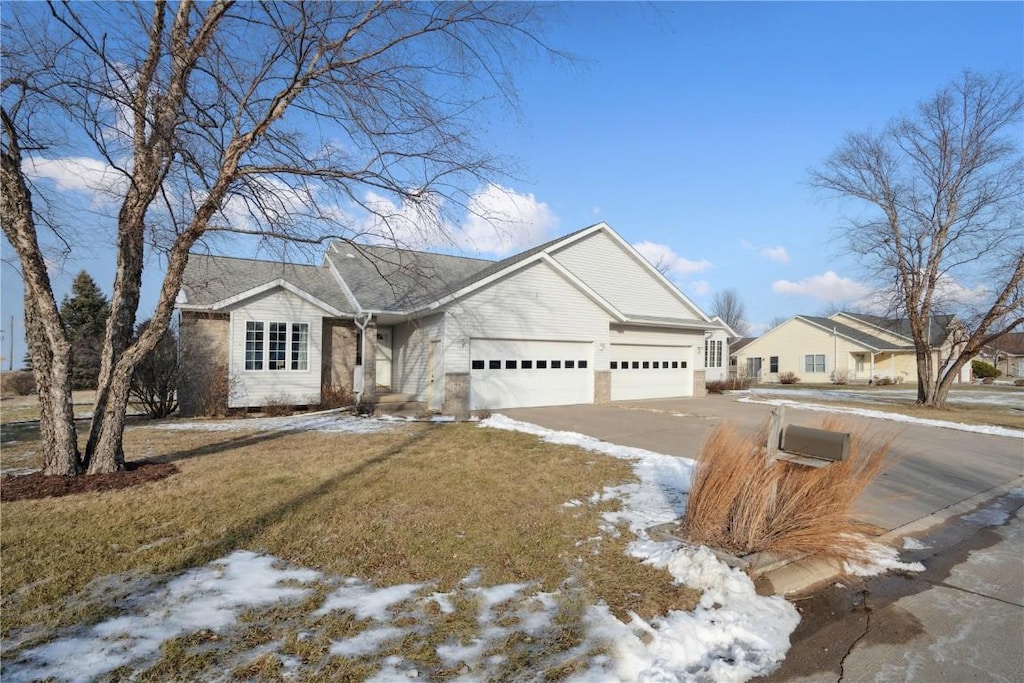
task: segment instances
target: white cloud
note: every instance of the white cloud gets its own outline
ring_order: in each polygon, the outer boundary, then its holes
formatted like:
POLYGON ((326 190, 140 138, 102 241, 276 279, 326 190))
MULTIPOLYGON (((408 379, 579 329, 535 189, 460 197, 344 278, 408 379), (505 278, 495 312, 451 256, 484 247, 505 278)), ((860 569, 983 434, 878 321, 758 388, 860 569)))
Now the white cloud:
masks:
POLYGON ((697 280, 689 283, 688 289, 694 296, 704 296, 711 292, 711 285, 706 280, 697 280))
POLYGON ((785 247, 780 246, 776 247, 765 247, 760 250, 760 254, 769 260, 782 263, 787 263, 790 261, 790 257, 785 247))
POLYGON ((753 244, 749 241, 745 239, 744 239, 740 241, 740 245, 742 249, 748 250, 753 248, 753 244))
POLYGON ((669 246, 645 241, 632 245, 640 254, 653 265, 670 277, 679 277, 704 271, 710 269, 713 265, 710 261, 703 259, 695 261, 688 259, 677 254, 669 246))
POLYGON ((985 286, 980 284, 972 288, 966 287, 960 284, 947 275, 941 275, 936 284, 935 301, 963 306, 974 306, 984 303, 988 303, 992 296, 992 291, 985 286))
POLYGON ((526 249, 547 240, 557 230, 559 219, 544 202, 539 202, 534 196, 491 184, 472 195, 467 203, 467 211, 457 225, 445 212, 445 207, 436 195, 425 195, 422 201, 396 204, 388 198, 374 193, 368 193, 362 205, 372 213, 361 223, 359 238, 369 241, 399 244, 406 247, 423 249, 455 247, 472 252, 502 256, 526 249))
POLYGON ((456 242, 465 249, 502 256, 517 252, 545 241, 558 228, 559 220, 546 203, 537 201, 533 194, 523 194, 495 184, 490 184, 470 198, 466 217, 456 231, 456 242))
POLYGON ((52 180, 60 192, 68 191, 85 192, 94 195, 94 202, 109 200, 118 194, 122 195, 127 187, 127 180, 124 175, 103 161, 87 157, 69 157, 54 159, 48 159, 40 157, 30 157, 26 166, 26 173, 32 178, 52 180))
POLYGON ((872 291, 869 287, 852 279, 839 276, 834 271, 828 271, 823 274, 810 277, 797 282, 782 280, 775 281, 772 285, 772 292, 779 294, 788 294, 812 297, 821 302, 834 303, 854 301, 865 297, 872 291))

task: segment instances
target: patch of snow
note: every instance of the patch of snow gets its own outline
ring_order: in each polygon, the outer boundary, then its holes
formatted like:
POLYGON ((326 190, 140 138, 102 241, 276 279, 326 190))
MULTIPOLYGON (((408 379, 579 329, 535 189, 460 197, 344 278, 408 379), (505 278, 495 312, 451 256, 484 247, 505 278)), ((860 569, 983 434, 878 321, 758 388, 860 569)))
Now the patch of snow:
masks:
POLYGON ((984 526, 999 526, 1005 524, 1009 518, 1009 514, 1005 511, 997 508, 986 508, 961 517, 963 521, 984 526))
POLYGON ((804 410, 848 414, 876 419, 929 426, 977 433, 1016 438, 1024 438, 1024 431, 991 425, 973 425, 926 418, 913 417, 896 413, 859 408, 831 406, 784 399, 759 399, 751 397, 738 398, 738 402, 790 407, 804 410))
POLYGON ((351 658, 361 657, 371 655, 378 651, 382 645, 389 641, 403 637, 407 631, 403 628, 386 626, 365 631, 345 640, 332 642, 329 654, 351 658))
POLYGON ((902 548, 906 550, 922 550, 930 547, 918 540, 908 536, 903 538, 902 548))
POLYGON ((668 681, 673 680, 743 681, 773 671, 789 649, 789 636, 799 623, 799 615, 793 606, 780 596, 759 597, 749 576, 720 562, 709 550, 680 547, 680 543, 652 541, 645 532, 648 527, 677 519, 684 512, 694 464, 692 460, 604 442, 578 433, 558 432, 496 415, 481 422, 481 426, 530 433, 552 443, 569 444, 631 461, 640 483, 607 488, 600 496, 601 501, 612 495, 622 498, 622 510, 604 515, 611 524, 626 522, 638 539, 630 544, 630 554, 654 566, 666 568, 678 582, 704 591, 700 604, 694 612, 673 611, 646 622, 635 614, 627 624, 617 619, 605 605, 592 606, 587 612, 588 640, 595 645, 612 646, 616 655, 611 661, 591 662, 589 670, 576 680, 668 681))
POLYGON ((376 588, 357 580, 351 580, 328 596, 321 608, 316 611, 314 615, 321 616, 338 609, 352 611, 358 619, 370 618, 383 622, 389 618, 389 611, 392 606, 407 601, 424 588, 427 584, 403 584, 381 588, 376 588))
POLYGON ((14 467, 10 468, 7 468, 0 471, 0 475, 5 476, 21 476, 35 473, 40 471, 40 468, 20 467, 14 467))
POLYGON ((206 420, 194 419, 169 421, 152 426, 157 429, 192 431, 190 430, 224 432, 237 431, 253 431, 270 432, 277 431, 367 434, 383 432, 393 429, 395 421, 371 418, 356 417, 336 410, 287 416, 222 420, 206 420))
POLYGON ((916 572, 924 571, 924 566, 920 562, 904 563, 898 560, 898 551, 891 547, 877 543, 869 543, 866 557, 861 562, 844 562, 844 570, 850 574, 863 577, 879 575, 891 570, 912 571, 916 572))
POLYGON ((56 640, 24 652, 15 661, 4 664, 4 680, 14 682, 51 678, 72 683, 91 681, 121 666, 154 657, 166 640, 203 629, 218 631, 234 623, 242 609, 300 598, 309 593, 307 588, 280 585, 285 581, 304 583, 318 580, 320 573, 307 569, 280 569, 275 558, 246 551, 236 551, 219 561, 187 572, 169 582, 163 591, 147 598, 135 613, 112 618, 93 626, 80 635, 56 640))

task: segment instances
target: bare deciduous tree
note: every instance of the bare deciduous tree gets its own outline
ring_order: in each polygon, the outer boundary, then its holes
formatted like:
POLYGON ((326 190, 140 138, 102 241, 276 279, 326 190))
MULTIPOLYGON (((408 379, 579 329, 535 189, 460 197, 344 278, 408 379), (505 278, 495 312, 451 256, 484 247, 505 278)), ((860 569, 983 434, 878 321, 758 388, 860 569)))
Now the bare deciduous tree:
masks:
POLYGON ((891 302, 891 312, 908 319, 916 350, 919 404, 944 407, 950 386, 960 371, 986 344, 1024 322, 1024 224, 1024 162, 1021 155, 1020 123, 1024 106, 1024 90, 1019 79, 1000 75, 990 77, 968 72, 918 105, 914 115, 895 119, 881 133, 852 133, 812 177, 816 186, 844 198, 860 200, 874 211, 850 219, 847 233, 852 250, 859 255, 891 302), (962 325, 952 331, 956 350, 936 362, 928 323, 939 313, 956 313, 962 325))
POLYGON ((739 336, 746 336, 750 330, 749 325, 745 319, 745 307, 735 289, 718 290, 713 297, 711 307, 711 315, 722 318, 739 336))
POLYGON ((392 238, 398 212, 408 210, 442 230, 452 223, 446 213, 466 210, 472 191, 502 172, 505 163, 481 150, 473 131, 483 104, 496 100, 515 106, 511 67, 527 47, 538 46, 535 36, 540 8, 530 3, 248 3, 157 0, 153 3, 9 4, 4 10, 3 157, 3 230, 20 260, 26 286, 26 317, 33 363, 47 387, 40 392, 48 474, 123 470, 122 439, 132 371, 166 333, 190 250, 217 231, 310 244, 359 238, 362 224, 344 210, 356 206, 376 215, 375 229, 392 238), (43 183, 33 186, 22 155, 24 140, 41 140, 40 125, 53 135, 32 149, 37 154, 88 157, 105 165, 106 190, 116 205, 116 271, 105 332, 97 397, 84 458, 77 453, 67 380, 69 344, 62 330, 36 230, 42 218, 32 207, 32 192, 46 192, 43 183), (147 248, 158 250, 167 267, 151 322, 136 339, 134 333, 147 248))

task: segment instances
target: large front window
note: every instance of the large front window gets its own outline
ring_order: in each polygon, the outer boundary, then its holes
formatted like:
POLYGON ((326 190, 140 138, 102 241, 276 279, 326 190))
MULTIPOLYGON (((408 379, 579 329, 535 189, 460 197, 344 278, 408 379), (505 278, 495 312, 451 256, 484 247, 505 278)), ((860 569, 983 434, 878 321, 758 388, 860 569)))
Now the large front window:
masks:
POLYGON ((245 336, 245 369, 256 371, 265 369, 276 371, 292 370, 303 371, 309 369, 309 323, 247 321, 245 336))
POLYGON ((705 345, 705 366, 711 368, 717 368, 722 367, 723 357, 723 340, 706 340, 705 345))
POLYGON ((247 321, 246 326, 245 351, 245 370, 263 370, 264 341, 264 322, 247 321))
POLYGON ((805 356, 805 372, 810 373, 824 373, 826 370, 826 358, 825 354, 809 354, 805 356))

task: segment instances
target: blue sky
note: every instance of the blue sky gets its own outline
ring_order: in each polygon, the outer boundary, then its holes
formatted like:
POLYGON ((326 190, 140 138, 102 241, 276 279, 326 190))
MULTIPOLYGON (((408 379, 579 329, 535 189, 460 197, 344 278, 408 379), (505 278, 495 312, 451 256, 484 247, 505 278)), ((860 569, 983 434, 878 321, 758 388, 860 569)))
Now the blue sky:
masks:
MULTIPOLYGON (((574 64, 553 64, 545 59, 523 64, 519 77, 522 116, 489 121, 482 134, 487 145, 518 160, 516 179, 501 182, 520 197, 515 207, 532 226, 511 241, 475 240, 467 251, 492 257, 604 220, 633 244, 647 243, 645 253, 662 255, 677 266, 670 276, 699 305, 707 307, 716 289, 733 288, 739 293, 755 332, 775 317, 816 312, 863 297, 867 277, 846 254, 840 226, 844 208, 808 187, 808 169, 822 162, 850 131, 878 128, 967 69, 1024 74, 1024 3, 569 3, 549 24, 548 43, 579 57, 574 64)), ((81 245, 53 274, 58 299, 66 292, 75 273, 85 267, 109 293, 113 275, 110 255, 100 247, 81 245)), ((16 272, 5 263, 2 275, 3 357, 8 355, 10 316, 15 316, 15 367, 24 355, 20 286, 16 272)), ((158 272, 148 272, 140 317, 154 306, 158 272)), ((958 283, 970 289, 985 283, 958 283)), ((252 247, 238 244, 240 254, 252 247)))

